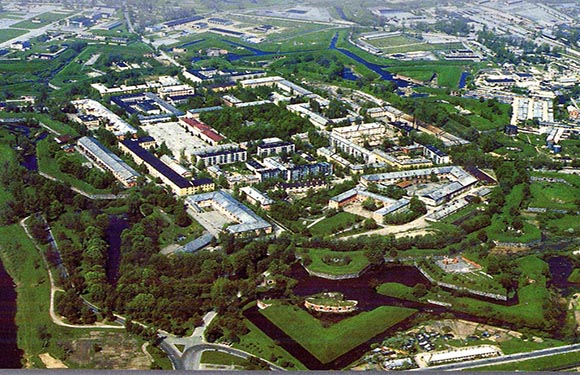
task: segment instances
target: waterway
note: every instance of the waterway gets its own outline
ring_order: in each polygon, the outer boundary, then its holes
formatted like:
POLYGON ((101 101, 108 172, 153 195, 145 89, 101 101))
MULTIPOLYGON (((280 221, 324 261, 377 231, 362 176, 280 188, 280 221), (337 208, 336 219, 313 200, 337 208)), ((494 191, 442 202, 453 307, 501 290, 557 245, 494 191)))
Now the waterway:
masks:
MULTIPOLYGON (((2 128, 6 129, 11 133, 15 135, 23 135, 29 139, 31 139, 34 144, 48 137, 49 133, 40 128, 36 128, 23 125, 13 124, 2 124, 2 128), (41 133, 37 135, 33 134, 33 131, 40 131, 41 133)), ((38 171, 38 166, 36 154, 37 153, 33 152, 22 156, 21 165, 27 169, 31 171, 38 171)))
POLYGON ((458 86, 459 89, 465 88, 466 84, 467 77, 468 78, 471 74, 468 72, 463 72, 461 75, 458 86))
POLYGON ((106 270, 108 282, 112 285, 116 285, 119 275, 119 269, 121 258, 121 235, 124 230, 130 227, 126 219, 120 216, 110 215, 109 218, 109 226, 106 231, 106 240, 109 246, 108 251, 107 265, 106 270))
POLYGON ((15 322, 16 308, 16 301, 17 295, 13 281, 4 268, 0 261, 0 368, 5 369, 14 369, 21 368, 21 359, 24 353, 17 347, 17 327, 15 322))
MULTIPOLYGON (((307 296, 326 291, 340 292, 348 299, 358 300, 358 311, 369 311, 381 306, 400 306, 418 309, 420 313, 426 313, 436 317, 448 312, 447 308, 435 305, 402 300, 377 293, 375 287, 383 283, 395 282, 410 286, 420 283, 428 285, 429 281, 414 267, 408 266, 388 265, 372 268, 356 279, 338 280, 330 280, 311 276, 298 264, 294 264, 289 276, 299 281, 293 291, 297 296, 307 296)), ((415 323, 413 317, 405 320, 381 333, 368 341, 356 347, 329 363, 322 363, 261 314, 258 308, 254 307, 245 311, 243 315, 311 370, 336 370, 344 368, 364 355, 370 348, 371 344, 381 341, 390 334, 394 332, 411 328, 415 323)), ((316 317, 333 324, 347 317, 338 315, 317 315, 316 317)), ((452 314, 458 318, 485 323, 485 319, 466 314, 454 313, 452 314)))

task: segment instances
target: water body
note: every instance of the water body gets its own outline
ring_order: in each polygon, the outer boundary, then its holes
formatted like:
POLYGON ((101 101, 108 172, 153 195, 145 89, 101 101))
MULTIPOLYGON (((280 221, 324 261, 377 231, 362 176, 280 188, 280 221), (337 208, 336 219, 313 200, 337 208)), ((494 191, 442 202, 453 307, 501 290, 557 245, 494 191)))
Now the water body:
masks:
POLYGON ((178 48, 183 48, 199 43, 203 41, 205 41, 205 39, 198 39, 200 40, 196 40, 185 43, 179 46, 178 48))
POLYGON ((347 67, 345 67, 342 72, 341 75, 342 78, 346 80, 355 81, 357 81, 359 78, 353 71, 351 68, 347 67))
POLYGON ((130 227, 125 218, 114 215, 109 215, 109 226, 106 231, 106 240, 109 246, 108 251, 108 255, 106 271, 108 280, 111 285, 116 285, 119 275, 119 269, 121 258, 121 254, 120 250, 121 244, 121 235, 124 230, 130 227))
POLYGON ((387 66, 380 65, 373 63, 367 61, 361 57, 350 51, 345 49, 336 47, 337 42, 338 38, 338 34, 335 34, 328 49, 338 51, 357 62, 363 65, 376 73, 384 80, 392 81, 399 87, 406 87, 410 86, 409 82, 399 79, 395 78, 394 75, 386 70, 387 66))
POLYGON ((551 276, 550 285, 562 290, 564 295, 568 294, 568 289, 573 287, 580 288, 580 284, 571 283, 567 280, 574 268, 572 260, 567 257, 563 256, 554 256, 547 259, 551 276))
POLYGON ((462 72, 458 86, 459 89, 465 88, 466 84, 467 77, 468 78, 471 74, 468 72, 462 72))
POLYGON ((17 347, 17 327, 15 322, 16 308, 16 301, 17 295, 13 281, 4 268, 0 261, 0 368, 7 369, 14 369, 21 368, 21 359, 24 353, 17 347))

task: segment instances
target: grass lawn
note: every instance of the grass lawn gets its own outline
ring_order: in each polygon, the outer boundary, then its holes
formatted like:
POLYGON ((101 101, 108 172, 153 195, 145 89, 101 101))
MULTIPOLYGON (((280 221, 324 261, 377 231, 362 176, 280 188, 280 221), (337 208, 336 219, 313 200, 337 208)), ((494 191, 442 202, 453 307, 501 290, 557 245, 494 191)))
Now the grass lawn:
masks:
POLYGON ((562 367, 571 367, 576 365, 580 365, 580 352, 560 354, 527 360, 496 365, 474 368, 469 371, 504 371, 508 372, 521 371, 533 371, 556 370, 562 367))
POLYGON ((77 188, 89 194, 110 194, 109 190, 98 189, 84 181, 80 180, 73 176, 65 173, 60 170, 55 159, 51 158, 49 154, 48 145, 51 140, 48 138, 37 143, 37 154, 39 171, 46 173, 69 185, 77 188))
POLYGON ((499 345, 504 354, 512 354, 516 353, 527 352, 549 348, 565 345, 560 341, 549 339, 544 338, 542 342, 535 342, 531 340, 524 340, 516 338, 512 338, 512 339, 505 341, 500 342, 499 345))
POLYGON ((308 254, 312 260, 312 263, 308 267, 311 271, 324 273, 334 275, 338 275, 358 273, 369 265, 369 262, 365 255, 361 252, 356 251, 352 252, 337 252, 326 249, 308 249, 308 254), (338 261, 335 262, 331 261, 328 265, 323 259, 324 258, 338 261), (345 262, 346 257, 350 258, 350 262, 345 262))
POLYGON ((568 278, 567 280, 572 283, 580 283, 580 268, 575 268, 568 278))
POLYGON ((487 231, 489 238, 502 242, 519 243, 527 243, 541 239, 541 232, 536 226, 531 224, 524 220, 524 226, 520 234, 512 230, 508 231, 504 222, 504 219, 509 218, 509 212, 512 207, 518 207, 523 198, 523 185, 516 185, 506 197, 506 203, 504 206, 501 214, 494 215, 491 225, 487 231))
POLYGON ((566 184, 562 183, 542 181, 533 181, 530 187, 532 195, 532 199, 530 203, 530 207, 535 207, 553 209, 560 209, 567 210, 577 208, 574 202, 578 197, 578 188, 574 186, 570 186, 566 184))
POLYGON ((402 284, 393 282, 381 284, 377 289, 377 293, 389 296, 406 300, 412 300, 415 298, 412 293, 413 292, 413 288, 402 284))
POLYGON ((174 223, 173 218, 166 214, 161 212, 156 209, 155 215, 160 215, 168 223, 168 227, 164 228, 160 235, 159 240, 160 245, 162 248, 166 246, 178 243, 184 245, 189 242, 200 236, 205 229, 196 221, 192 218, 192 223, 190 226, 183 228, 178 226, 174 223), (176 238, 181 235, 187 237, 180 241, 176 241, 176 238))
POLYGON ((14 29, 1 29, 0 32, 0 43, 2 43, 28 33, 28 30, 14 29))
POLYGON ((401 64, 398 66, 389 66, 388 70, 393 73, 396 73, 413 78, 418 80, 425 81, 431 78, 435 73, 438 75, 437 82, 439 86, 455 88, 458 86, 460 77, 463 71, 468 69, 462 65, 459 65, 451 63, 427 62, 424 63, 414 62, 414 64, 401 64))
POLYGON ((71 14, 54 13, 48 12, 39 15, 40 23, 34 23, 30 20, 25 20, 9 26, 15 28, 28 29, 35 29, 47 26, 47 25, 68 17, 71 14))
POLYGON ((34 117, 40 122, 56 132, 63 135, 66 134, 73 136, 78 136, 79 134, 75 129, 68 125, 52 119, 48 115, 44 114, 35 114, 34 117))
POLYGON ((383 306, 369 312, 364 312, 335 324, 325 329, 321 322, 299 307, 286 305, 274 305, 260 312, 278 327, 312 354, 323 363, 327 363, 339 357, 347 352, 414 314, 416 310, 407 308, 391 306, 383 306))
POLYGON ((201 363, 207 364, 226 365, 231 366, 231 365, 244 367, 246 360, 240 357, 217 351, 203 351, 201 358, 201 363))
POLYGON ((278 345, 268 336, 252 323, 249 320, 245 319, 245 323, 249 331, 247 334, 240 337, 240 342, 233 345, 234 347, 251 353, 262 358, 270 359, 274 356, 281 360, 290 362, 295 370, 306 370, 306 367, 299 361, 278 345))
POLYGON ((24 352, 24 362, 35 368, 45 368, 38 357, 40 353, 47 352, 57 358, 63 358, 64 354, 62 346, 58 344, 58 340, 73 337, 79 334, 78 330, 57 326, 52 323, 49 314, 50 285, 48 275, 39 252, 20 226, 16 225, 0 227, 0 255, 5 268, 17 285, 17 306, 16 323, 18 327, 18 345, 24 352), (39 330, 45 326, 51 337, 46 344, 39 336, 39 330))
POLYGON ((313 236, 321 236, 330 235, 340 230, 345 229, 351 226, 355 223, 358 218, 362 219, 362 217, 351 213, 345 212, 340 212, 330 218, 326 218, 316 224, 310 228, 310 231, 313 236))

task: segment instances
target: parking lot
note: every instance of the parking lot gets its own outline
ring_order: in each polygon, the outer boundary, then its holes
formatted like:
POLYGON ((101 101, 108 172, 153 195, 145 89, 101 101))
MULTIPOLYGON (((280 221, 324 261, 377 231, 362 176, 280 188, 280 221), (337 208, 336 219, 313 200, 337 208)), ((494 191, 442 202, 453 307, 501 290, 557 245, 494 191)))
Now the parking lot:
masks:
POLYGON ((172 152, 175 158, 179 160, 180 155, 183 149, 189 161, 189 159, 194 150, 210 146, 198 138, 188 133, 176 122, 164 122, 142 126, 152 137, 154 137, 158 144, 165 142, 168 147, 172 152))

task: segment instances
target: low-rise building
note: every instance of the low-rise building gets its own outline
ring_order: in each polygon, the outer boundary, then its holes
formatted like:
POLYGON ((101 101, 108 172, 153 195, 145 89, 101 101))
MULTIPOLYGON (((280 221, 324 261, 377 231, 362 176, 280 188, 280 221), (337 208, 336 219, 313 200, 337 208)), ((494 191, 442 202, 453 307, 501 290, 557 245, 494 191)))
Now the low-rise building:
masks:
POLYGON ((220 212, 227 217, 238 223, 225 227, 224 231, 235 236, 257 236, 272 233, 273 229, 272 225, 260 217, 247 207, 235 199, 228 193, 221 190, 195 195, 190 196, 186 198, 186 204, 197 212, 202 212, 203 207, 211 207, 220 212))
POLYGON ((182 117, 179 121, 182 126, 191 131, 193 135, 197 136, 205 142, 213 146, 217 145, 225 139, 225 138, 212 128, 198 120, 193 118, 186 117, 182 117))
POLYGON ((265 194, 255 188, 250 186, 240 188, 240 191, 244 193, 247 201, 260 207, 265 210, 269 210, 274 201, 265 194))
POLYGON ((295 144, 291 142, 287 141, 283 141, 278 138, 269 138, 261 140, 257 147, 257 154, 261 157, 267 157, 272 155, 281 154, 291 154, 295 152, 295 144))
POLYGON ((135 185, 140 174, 132 168, 120 158, 102 145, 102 144, 93 138, 84 136, 77 141, 77 149, 101 169, 111 172, 115 178, 121 182, 126 187, 131 187, 135 185))
POLYGON ((247 151, 240 148, 234 145, 232 148, 212 148, 200 150, 195 151, 193 155, 195 156, 197 162, 201 162, 207 167, 214 165, 218 165, 231 164, 239 162, 245 162, 247 159, 247 151))
POLYGON ((450 156, 436 147, 432 145, 426 145, 423 149, 423 155, 430 159, 431 160, 436 164, 449 164, 450 162, 450 156))
POLYGON ((122 151, 131 156, 138 165, 145 164, 150 174, 154 177, 161 179, 176 195, 181 196, 196 193, 196 189, 190 180, 186 179, 168 166, 151 153, 142 147, 138 141, 134 140, 124 140, 120 142, 119 146, 122 151))

